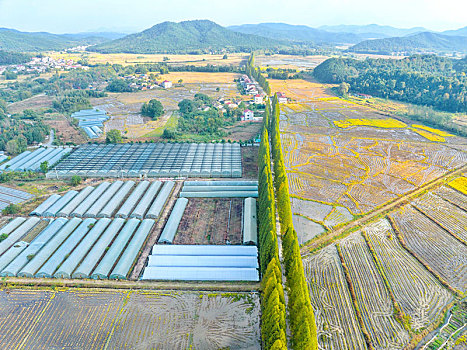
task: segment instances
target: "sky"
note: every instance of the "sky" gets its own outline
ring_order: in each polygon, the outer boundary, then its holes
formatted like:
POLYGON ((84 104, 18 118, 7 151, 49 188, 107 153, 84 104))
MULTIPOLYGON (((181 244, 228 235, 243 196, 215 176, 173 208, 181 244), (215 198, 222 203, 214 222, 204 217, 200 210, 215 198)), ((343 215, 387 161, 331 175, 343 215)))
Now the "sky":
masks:
POLYGON ((371 24, 389 25, 401 28, 407 28, 420 26, 437 31, 456 29, 467 26, 467 0, 461 0, 271 0, 267 1, 243 0, 83 0, 76 1, 57 0, 0 0, 0 27, 12 28, 23 31, 46 31, 54 33, 71 33, 102 30, 109 31, 134 32, 142 30, 164 21, 178 21, 194 19, 208 19, 225 26, 250 23, 273 22, 280 22, 318 27, 322 25, 354 24, 358 25, 371 24))

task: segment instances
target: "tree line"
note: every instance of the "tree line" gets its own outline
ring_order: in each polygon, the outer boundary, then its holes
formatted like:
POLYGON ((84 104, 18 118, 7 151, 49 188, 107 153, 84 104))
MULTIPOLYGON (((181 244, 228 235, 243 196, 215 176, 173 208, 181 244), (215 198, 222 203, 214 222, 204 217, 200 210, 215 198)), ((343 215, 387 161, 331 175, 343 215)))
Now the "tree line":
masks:
POLYGON ((345 82, 350 85, 350 91, 368 94, 384 98, 388 98, 420 105, 430 106, 448 112, 467 112, 467 79, 464 61, 458 62, 449 58, 430 55, 416 55, 400 60, 374 59, 358 60, 347 58, 329 58, 314 69, 314 76, 321 81, 327 83, 340 83, 345 82))
POLYGON ((268 96, 271 94, 271 90, 269 84, 269 83, 265 77, 261 74, 261 71, 259 67, 255 67, 255 60, 254 53, 251 53, 248 59, 245 70, 246 74, 256 80, 261 87, 262 87, 264 91, 268 96))
POLYGON ((317 334, 314 313, 311 304, 307 282, 305 277, 303 265, 296 231, 294 231, 287 176, 283 158, 279 127, 280 115, 280 108, 276 94, 273 101, 272 117, 270 123, 273 162, 274 166, 274 182, 282 242, 282 250, 284 262, 288 300, 287 306, 289 323, 291 332, 291 344, 294 349, 317 349, 317 334))

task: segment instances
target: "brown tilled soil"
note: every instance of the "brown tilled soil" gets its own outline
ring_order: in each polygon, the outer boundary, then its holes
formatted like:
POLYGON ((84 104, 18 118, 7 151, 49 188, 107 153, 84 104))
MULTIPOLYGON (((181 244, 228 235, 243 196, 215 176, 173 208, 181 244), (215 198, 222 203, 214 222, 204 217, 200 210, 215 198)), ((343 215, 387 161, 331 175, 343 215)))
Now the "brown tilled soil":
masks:
POLYGON ((232 199, 226 198, 190 198, 188 204, 174 240, 174 244, 205 244, 222 245, 226 244, 226 240, 229 240, 231 244, 242 244, 242 222, 243 200, 236 198, 232 199))

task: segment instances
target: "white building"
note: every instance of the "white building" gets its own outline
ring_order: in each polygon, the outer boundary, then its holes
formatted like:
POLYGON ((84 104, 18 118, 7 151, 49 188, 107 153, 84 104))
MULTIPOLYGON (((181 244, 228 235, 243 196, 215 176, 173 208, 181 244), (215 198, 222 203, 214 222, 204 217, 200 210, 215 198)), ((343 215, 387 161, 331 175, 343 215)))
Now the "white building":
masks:
POLYGON ((254 120, 254 112, 250 110, 245 110, 241 118, 242 121, 249 121, 254 120))
POLYGON ((262 95, 258 94, 257 93, 254 97, 254 104, 261 104, 263 103, 263 99, 262 95))
POLYGON ((288 100, 285 94, 281 92, 277 92, 278 103, 281 104, 287 104, 288 100))
POLYGON ((172 82, 167 80, 166 80, 162 82, 161 85, 164 89, 167 89, 172 87, 172 82))

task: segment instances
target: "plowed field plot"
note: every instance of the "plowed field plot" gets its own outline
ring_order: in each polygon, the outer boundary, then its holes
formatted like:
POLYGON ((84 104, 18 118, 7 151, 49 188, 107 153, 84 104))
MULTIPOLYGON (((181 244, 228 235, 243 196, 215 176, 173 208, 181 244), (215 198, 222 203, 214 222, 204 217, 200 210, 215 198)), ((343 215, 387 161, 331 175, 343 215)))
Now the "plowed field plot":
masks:
POLYGON ((214 199, 196 198, 190 198, 184 214, 175 237, 174 244, 226 244, 227 239, 232 244, 242 244, 242 225, 243 199, 233 198, 218 198, 214 199))
POLYGON ((433 193, 445 200, 459 207, 465 211, 467 211, 467 196, 455 190, 445 186, 442 186, 433 191, 433 193))
POLYGON ((452 287, 463 292, 467 290, 467 247, 457 240, 431 220, 409 205, 390 214, 398 229, 406 246, 412 253, 452 287))
MULTIPOLYGON (((353 215, 363 215, 418 188, 423 185, 438 178, 455 169, 467 164, 466 139, 453 136, 444 136, 445 142, 436 142, 431 140, 440 131, 414 128, 410 125, 382 114, 375 110, 329 95, 326 85, 300 80, 290 80, 282 82, 272 80, 271 85, 273 91, 281 91, 293 99, 293 103, 281 105, 280 127, 284 158, 289 177, 290 194, 296 197, 335 206, 345 207, 352 214, 334 224, 338 224, 353 219, 353 215), (424 137, 415 131, 421 129, 431 135, 424 137)), ((295 212, 306 216, 316 222, 326 224, 321 220, 322 213, 311 217, 303 212, 295 212)))
POLYGON ((385 218, 381 220, 369 225, 363 229, 370 243, 383 270, 382 272, 388 280, 395 299, 404 313, 410 317, 411 328, 416 332, 428 326, 439 314, 445 305, 449 303, 453 296, 449 291, 442 286, 430 272, 423 267, 419 262, 400 246, 392 229, 389 223, 385 218))
POLYGON ((380 275, 366 244, 363 237, 357 232, 340 241, 339 243, 345 264, 347 267, 355 293, 356 301, 360 309, 365 327, 370 336, 375 349, 401 349, 409 342, 409 336, 407 332, 395 318, 393 306, 389 293, 386 288, 383 279, 380 275))
POLYGON ((243 294, 227 295, 191 293, 172 293, 113 291, 56 291, 9 290, 0 292, 0 321, 4 331, 0 337, 0 345, 2 349, 152 349, 217 349, 221 348, 240 349, 260 349, 259 318, 259 297, 255 294, 243 294))
POLYGON ((434 221, 444 229, 463 242, 467 245, 467 212, 444 200, 431 192, 429 192, 413 201, 412 205, 413 205, 424 214, 434 221))
POLYGON ((317 254, 304 258, 303 262, 310 293, 311 300, 314 311, 316 322, 320 349, 328 349, 337 350, 344 349, 355 350, 366 349, 366 345, 358 324, 345 278, 339 258, 335 246, 329 246, 319 251, 317 254))
POLYGON ((181 295, 169 294, 147 293, 134 293, 122 309, 118 321, 114 324, 113 332, 108 343, 108 349, 199 349, 214 350, 223 348, 236 349, 260 349, 259 317, 258 296, 254 295, 250 298, 241 298, 223 297, 219 295, 201 296, 194 293, 186 293, 181 295))

